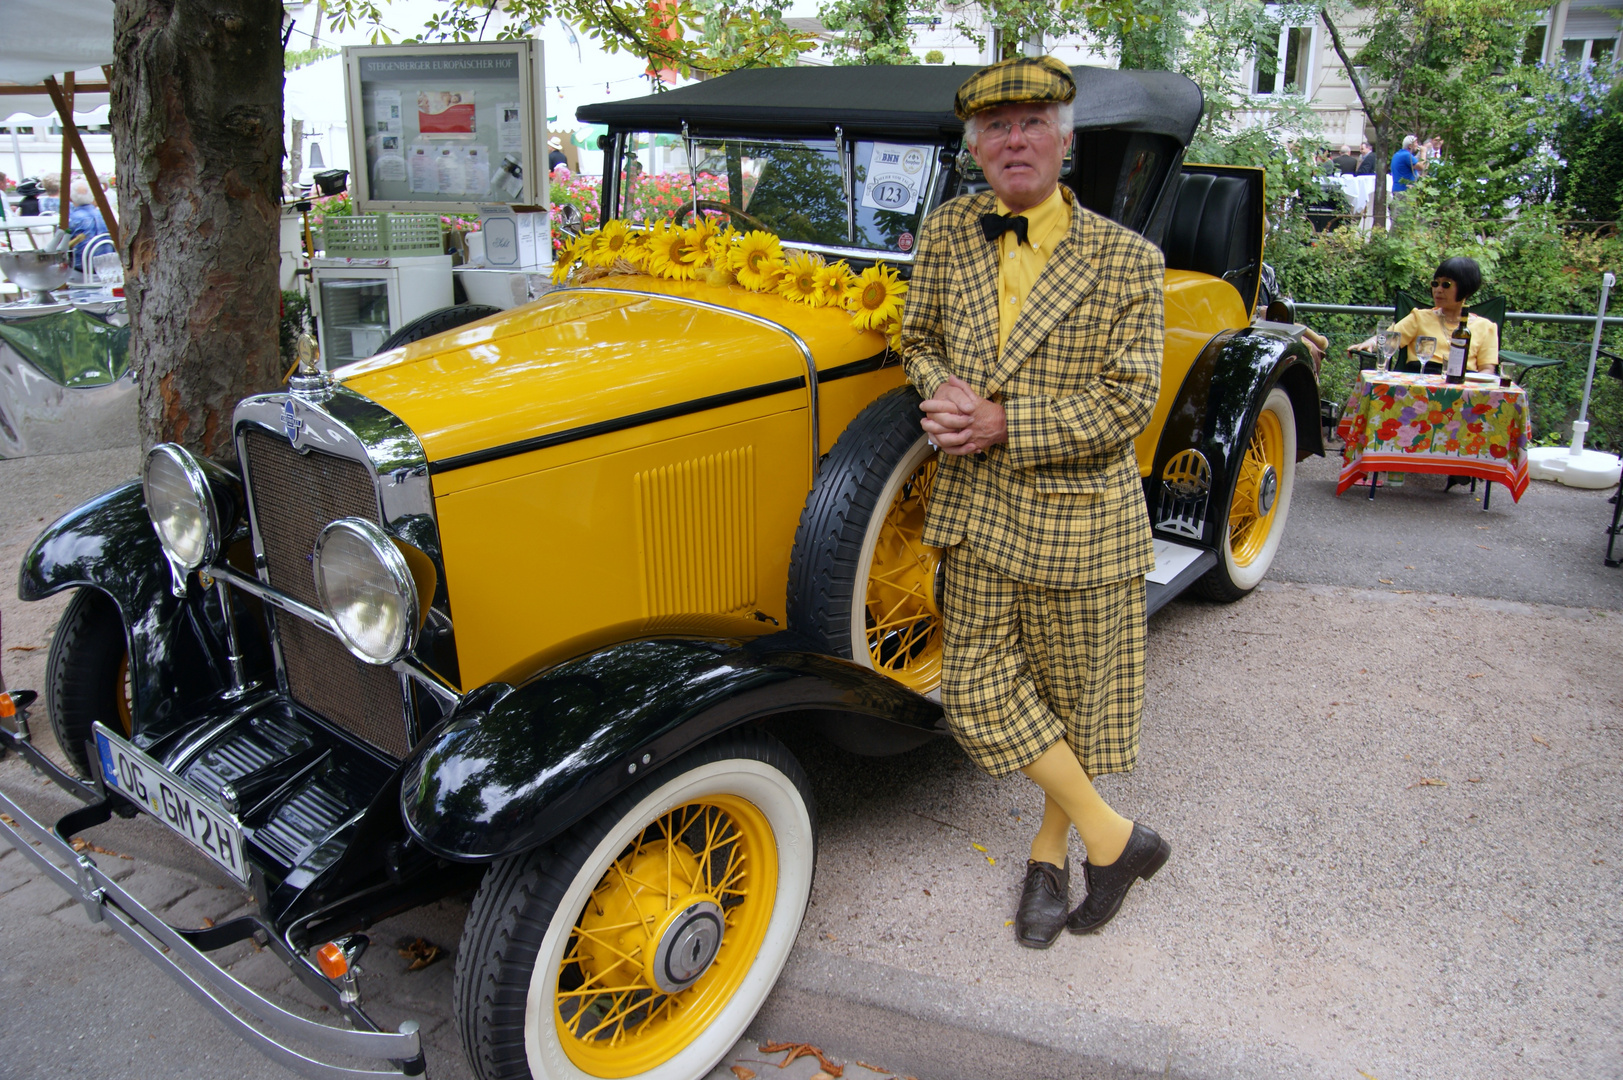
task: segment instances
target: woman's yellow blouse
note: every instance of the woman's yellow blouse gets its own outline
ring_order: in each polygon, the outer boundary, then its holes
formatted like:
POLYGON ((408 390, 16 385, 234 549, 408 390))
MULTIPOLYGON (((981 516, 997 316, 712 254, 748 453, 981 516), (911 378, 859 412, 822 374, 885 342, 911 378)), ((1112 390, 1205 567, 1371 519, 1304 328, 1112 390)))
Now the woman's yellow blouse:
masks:
MULTIPOLYGON (((1437 345, 1432 362, 1445 362, 1453 326, 1444 329, 1436 309, 1422 309, 1416 308, 1394 325, 1402 335, 1402 346, 1410 348, 1417 337, 1430 336, 1436 339, 1437 345)), ((1467 323, 1471 338, 1467 361, 1467 371, 1494 371, 1498 362, 1498 328, 1494 321, 1469 313, 1467 323)))

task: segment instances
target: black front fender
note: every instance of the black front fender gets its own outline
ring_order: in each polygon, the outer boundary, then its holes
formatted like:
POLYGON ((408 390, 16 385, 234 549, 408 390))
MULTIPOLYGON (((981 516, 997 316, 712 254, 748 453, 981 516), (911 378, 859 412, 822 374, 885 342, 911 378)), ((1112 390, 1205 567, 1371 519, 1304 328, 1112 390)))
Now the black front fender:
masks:
POLYGON ((616 644, 560 665, 515 688, 487 688, 472 695, 470 715, 455 717, 407 763, 400 801, 407 828, 427 849, 440 857, 466 861, 490 860, 527 850, 560 833, 646 773, 724 730, 749 721, 786 713, 843 713, 923 731, 937 731, 940 707, 867 669, 808 650, 800 640, 784 632, 750 642, 722 639, 652 639, 616 644))
POLYGON ((149 721, 163 721, 176 703, 177 623, 183 616, 183 603, 172 595, 169 567, 149 518, 140 481, 108 491, 67 513, 40 534, 23 558, 19 574, 18 596, 25 601, 40 600, 69 588, 90 587, 106 593, 118 607, 126 627, 137 732, 149 721))

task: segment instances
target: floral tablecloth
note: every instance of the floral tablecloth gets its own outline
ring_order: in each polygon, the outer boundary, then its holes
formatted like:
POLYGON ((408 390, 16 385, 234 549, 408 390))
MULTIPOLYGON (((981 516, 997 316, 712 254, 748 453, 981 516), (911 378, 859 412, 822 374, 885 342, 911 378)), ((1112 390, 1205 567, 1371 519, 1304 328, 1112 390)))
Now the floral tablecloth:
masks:
POLYGON ((1383 471, 1471 476, 1504 485, 1518 502, 1528 483, 1527 451, 1530 434, 1527 395, 1520 387, 1470 383, 1446 385, 1442 376, 1366 370, 1344 411, 1338 431, 1345 444, 1337 494, 1345 492, 1363 475, 1383 471))

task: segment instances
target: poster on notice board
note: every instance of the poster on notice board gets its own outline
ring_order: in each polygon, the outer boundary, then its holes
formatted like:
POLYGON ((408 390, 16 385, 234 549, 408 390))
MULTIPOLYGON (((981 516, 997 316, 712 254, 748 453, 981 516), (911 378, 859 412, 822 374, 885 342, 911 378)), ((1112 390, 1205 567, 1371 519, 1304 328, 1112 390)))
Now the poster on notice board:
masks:
POLYGON ((544 174, 535 168, 536 150, 545 140, 544 121, 534 104, 541 79, 540 42, 411 46, 361 46, 345 48, 351 129, 359 145, 351 160, 364 164, 364 174, 352 177, 351 186, 361 210, 413 209, 473 213, 482 202, 523 203, 544 201, 544 174))

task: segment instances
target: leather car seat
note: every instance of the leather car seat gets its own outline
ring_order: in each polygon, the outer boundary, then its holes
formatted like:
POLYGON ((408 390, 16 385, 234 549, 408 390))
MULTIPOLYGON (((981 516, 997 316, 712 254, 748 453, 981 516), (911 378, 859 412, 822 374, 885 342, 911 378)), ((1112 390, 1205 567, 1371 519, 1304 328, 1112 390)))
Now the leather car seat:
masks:
POLYGON ((1197 174, 1180 175, 1174 206, 1164 239, 1163 250, 1168 268, 1194 271, 1220 277, 1249 268, 1254 259, 1248 248, 1243 216, 1246 204, 1247 185, 1240 177, 1197 174))

